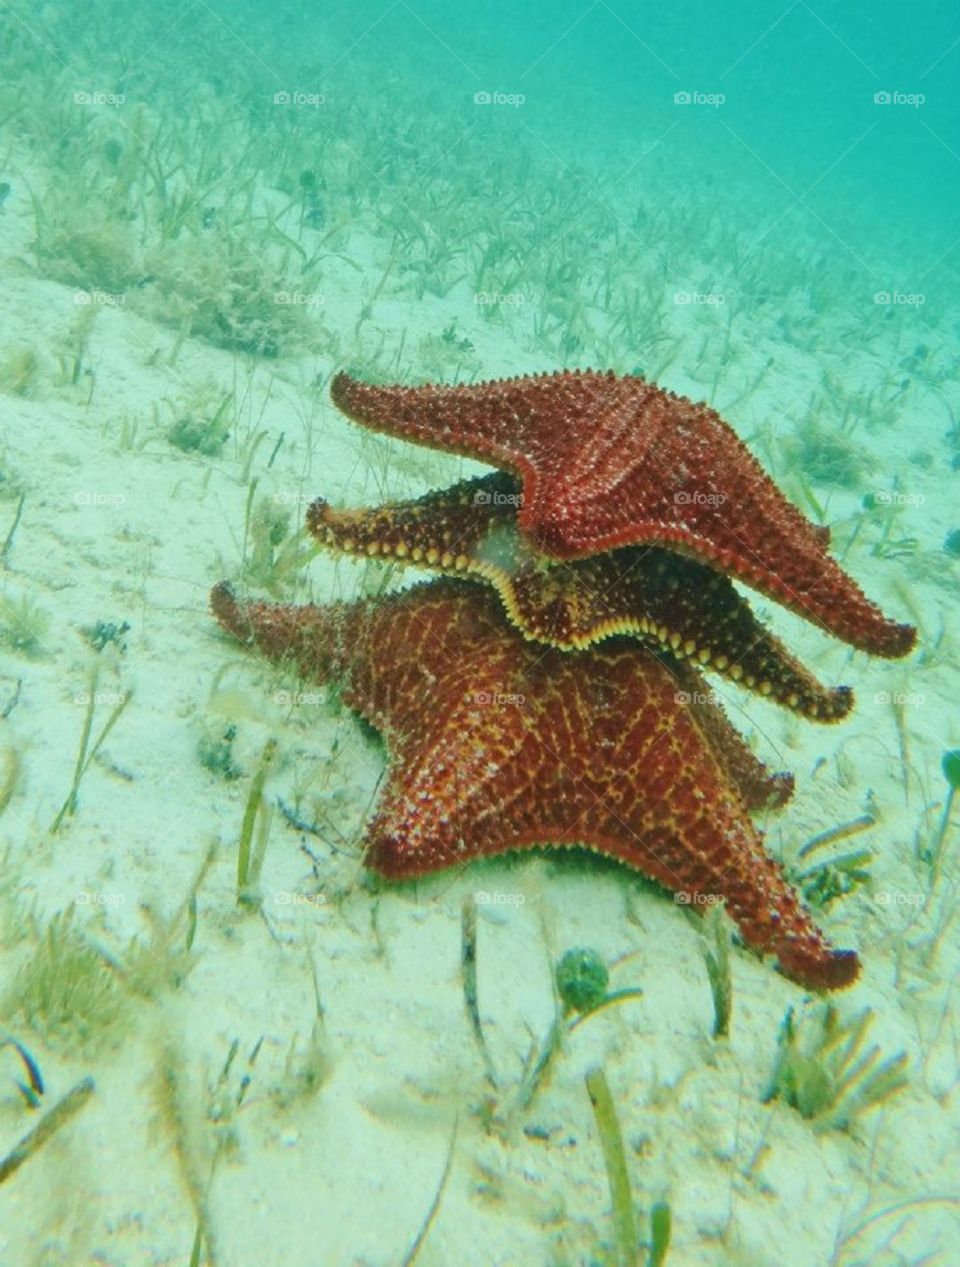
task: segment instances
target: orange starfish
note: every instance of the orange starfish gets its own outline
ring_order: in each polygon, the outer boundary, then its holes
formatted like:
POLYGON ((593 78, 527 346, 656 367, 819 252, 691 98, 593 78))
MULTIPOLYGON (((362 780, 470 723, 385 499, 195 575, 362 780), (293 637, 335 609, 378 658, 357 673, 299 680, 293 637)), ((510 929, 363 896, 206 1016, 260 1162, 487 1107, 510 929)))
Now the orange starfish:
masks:
POLYGON ((912 650, 916 630, 886 618, 827 552, 828 531, 810 524, 783 496, 732 430, 711 408, 665 391, 639 378, 586 370, 454 386, 374 386, 339 372, 331 384, 331 398, 344 413, 369 428, 428 446, 483 461, 519 477, 523 491, 516 523, 536 552, 558 559, 582 559, 626 546, 655 545, 688 556, 750 586, 859 649, 881 656, 900 657, 912 650))
POLYGON ((693 666, 653 654, 635 639, 613 638, 583 651, 566 652, 529 642, 503 620, 498 598, 487 588, 444 578, 374 602, 301 607, 238 602, 224 583, 212 592, 213 613, 227 631, 276 660, 288 659, 308 677, 342 682, 344 700, 384 734, 390 761, 387 787, 368 833, 367 863, 390 878, 416 876, 475 858, 535 846, 584 846, 626 863, 696 908, 721 897, 748 947, 776 955, 782 972, 809 989, 836 989, 852 983, 859 969, 855 952, 832 948, 769 856, 748 811, 787 800, 793 786, 791 776, 771 775, 732 728, 693 666))

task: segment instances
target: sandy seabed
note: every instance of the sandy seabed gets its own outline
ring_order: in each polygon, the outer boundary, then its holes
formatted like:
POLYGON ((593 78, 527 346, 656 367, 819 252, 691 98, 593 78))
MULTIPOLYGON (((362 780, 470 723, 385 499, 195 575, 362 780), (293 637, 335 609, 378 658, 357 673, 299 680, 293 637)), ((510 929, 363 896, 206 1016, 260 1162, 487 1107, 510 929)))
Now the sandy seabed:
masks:
MULTIPOLYGON (((878 472, 909 469, 904 527, 919 543, 911 559, 881 559, 858 547, 845 563, 887 612, 921 622, 921 651, 907 664, 872 662, 761 602, 757 606, 824 681, 852 683, 858 707, 845 724, 819 729, 718 687, 766 760, 797 772, 796 801, 764 826, 776 853, 870 810, 878 823, 857 841, 874 851, 870 883, 818 916, 835 941, 861 950, 863 980, 837 1003, 844 1015, 874 1009, 869 1042, 910 1057, 908 1088, 846 1129, 819 1133, 784 1103, 763 1104, 786 1008, 803 1009, 803 992, 739 949, 733 952, 734 1020, 729 1041, 715 1042, 700 932, 669 898, 616 868, 547 854, 495 861, 397 888, 370 882, 362 869, 362 830, 382 774, 382 752, 336 700, 251 657, 219 636, 206 606, 212 583, 240 575, 248 485, 297 524, 314 495, 358 504, 417 492, 474 467, 366 436, 335 413, 324 392, 334 361, 319 354, 256 362, 188 339, 173 357, 177 334, 107 296, 85 296, 98 309, 77 381, 61 350, 83 305, 72 288, 38 278, 30 264, 29 202, 15 190, 0 214, 0 360, 23 347, 36 354, 28 390, 0 395, 0 537, 24 507, 7 555, 2 590, 50 615, 35 652, 0 650, 0 752, 20 777, 0 822, 4 1022, 42 1066, 49 1105, 88 1075, 97 1089, 85 1109, 0 1189, 0 1264, 187 1264, 199 1219, 213 1261, 238 1267, 315 1262, 371 1267, 402 1263, 430 1210, 456 1130, 448 1182, 418 1263, 497 1265, 586 1263, 610 1234, 608 1185, 583 1073, 601 1062, 615 1097, 641 1214, 665 1199, 674 1212, 670 1266, 948 1262, 960 1251, 957 1178, 956 855, 952 831, 936 889, 926 892, 914 851, 944 801, 940 754, 956 743, 954 643, 941 635, 957 595, 958 564, 940 549, 951 523, 943 469, 909 464, 924 438, 898 428, 870 438, 878 472), (614 984, 643 986, 644 998, 594 1017, 571 1036, 530 1110, 489 1131, 479 1110, 490 1092, 463 1006, 460 906, 478 898, 478 997, 490 1054, 503 1088, 513 1088, 554 1017, 551 965, 566 948, 589 945, 617 966, 614 984), (134 940, 158 961, 149 991, 112 990, 119 1014, 103 1034, 36 1033, 15 1006, 41 941, 33 931, 72 905, 74 924, 107 961, 122 966, 134 940), (236 905, 236 854, 251 777, 271 736, 279 744, 266 791, 322 825, 317 836, 274 814, 262 877, 261 913, 236 905), (232 393, 230 438, 217 456, 177 450, 165 436, 185 402, 232 393), (49 829, 70 787, 96 662, 94 736, 122 697, 130 698, 80 783, 77 807, 55 834, 49 829), (199 760, 232 727, 235 779, 199 760), (130 628, 97 655, 82 632, 101 620, 130 628), (206 858, 187 965, 176 960, 195 914, 184 907, 206 858)), ((731 398, 764 359, 775 361, 741 433, 798 395, 814 367, 762 325, 724 387, 731 398)), ((458 333, 472 337, 483 378, 554 367, 463 299, 458 333)), ((458 298, 412 305, 385 292, 369 328, 415 339, 441 327, 458 298)), ((326 601, 372 583, 369 571, 318 554, 294 594, 326 601)), ((13 1082, 23 1073, 10 1047, 0 1055, 0 1155, 37 1120, 13 1082)), ((333 269, 324 284, 323 323, 351 330, 361 309, 353 272, 333 269)), ((697 396, 704 390, 679 364, 666 385, 697 396)), ((859 495, 838 493, 830 517, 853 514, 859 495)), ((378 246, 357 240, 352 254, 375 265, 378 246)), ((886 354, 904 355, 894 326, 886 354)))

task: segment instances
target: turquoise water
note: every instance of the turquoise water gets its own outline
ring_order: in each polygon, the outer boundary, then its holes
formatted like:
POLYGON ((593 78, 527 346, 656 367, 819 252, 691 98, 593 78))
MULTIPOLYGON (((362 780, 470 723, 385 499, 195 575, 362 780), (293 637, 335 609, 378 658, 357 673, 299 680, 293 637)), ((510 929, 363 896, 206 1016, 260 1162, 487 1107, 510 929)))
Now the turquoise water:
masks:
MULTIPOLYGON (((91 1077, 97 1090, 0 1184, 0 1267, 85 1263, 237 1265, 612 1267, 630 1259, 593 1101, 603 1067, 623 1135, 641 1262, 679 1267, 880 1267, 960 1261, 955 1162, 956 818, 942 757, 955 749, 960 438, 960 25, 948 4, 493 3, 50 3, 0 2, 0 1125, 0 1166, 41 1114, 91 1077), (918 626, 918 650, 906 660, 871 659, 750 592, 755 611, 827 688, 852 686, 857 704, 837 726, 818 725, 709 675, 710 687, 754 753, 797 777, 794 801, 758 825, 835 945, 857 947, 863 977, 829 1002, 808 995, 734 940, 731 1035, 715 1038, 716 973, 730 942, 726 925, 695 926, 665 893, 600 858, 525 852, 393 886, 363 868, 365 832, 384 788, 384 749, 331 691, 218 636, 207 596, 218 580, 265 602, 327 604, 402 588, 411 574, 379 558, 336 558, 308 538, 304 511, 316 496, 348 509, 421 496, 487 468, 372 435, 330 404, 330 381, 343 368, 370 382, 459 383, 590 366, 643 377, 716 408, 886 615, 918 626), (644 994, 574 1026, 558 1007, 554 970, 562 961, 644 994), (875 1042, 877 1079, 845 1099, 836 1086, 875 1042), (237 875, 251 846, 260 876, 237 875), (670 1209, 670 1249, 656 1258, 670 1209)), ((517 540, 507 532, 490 554, 517 565, 517 540)))
POLYGON ((658 183, 679 174, 691 202, 707 205, 717 195, 730 198, 730 215, 746 193, 766 203, 764 225, 800 198, 824 237, 855 224, 868 242, 901 247, 922 227, 945 252, 957 236, 957 150, 960 122, 955 92, 956 58, 954 19, 947 6, 923 5, 920 11, 890 2, 857 9, 846 5, 627 5, 467 6, 453 20, 443 4, 384 10, 376 4, 359 6, 336 25, 339 39, 356 42, 343 58, 319 53, 332 90, 361 104, 395 76, 401 101, 433 98, 434 117, 421 125, 427 135, 454 120, 463 127, 479 126, 467 99, 474 90, 525 96, 513 118, 508 104, 495 121, 501 146, 522 145, 543 161, 583 166, 600 179, 598 188, 656 195, 658 183), (691 96, 689 109, 674 104, 678 92, 691 96))
POLYGON ((235 107, 262 117, 264 98, 278 90, 323 96, 323 106, 303 106, 302 138, 324 137, 342 116, 384 135, 403 129, 408 167, 430 156, 432 178, 441 182, 466 166, 500 162, 509 174, 519 151, 531 156, 526 175, 583 171, 594 194, 623 209, 638 194, 695 208, 704 218, 717 213, 773 246, 790 243, 794 221, 849 264, 881 251, 924 273, 955 274, 960 111, 955 94, 956 38, 950 6, 926 4, 918 10, 888 1, 861 10, 838 4, 635 5, 463 6, 452 12, 440 2, 413 6, 370 3, 320 9, 298 5, 187 6, 171 3, 114 9, 98 30, 97 7, 45 4, 10 8, 3 39, 35 75, 99 76, 101 91, 177 99, 188 116, 190 79, 194 74, 235 107), (477 108, 476 93, 502 94, 502 104, 477 108))

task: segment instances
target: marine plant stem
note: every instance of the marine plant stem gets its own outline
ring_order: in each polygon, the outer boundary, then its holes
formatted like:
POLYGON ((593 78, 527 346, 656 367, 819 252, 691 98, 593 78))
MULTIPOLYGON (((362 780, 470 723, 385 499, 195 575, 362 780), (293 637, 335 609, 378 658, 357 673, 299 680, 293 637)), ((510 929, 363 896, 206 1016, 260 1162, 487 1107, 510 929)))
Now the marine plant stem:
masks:
POLYGON ((8 555, 12 546, 14 537, 20 522, 26 498, 26 493, 21 493, 17 506, 13 521, 5 539, 3 545, 0 549, 0 564, 6 569, 8 555))
POLYGON ((639 1259, 636 1220, 621 1130, 607 1080, 602 1067, 597 1066, 586 1073, 585 1082, 599 1132, 612 1203, 617 1267, 637 1267, 639 1259))
POLYGON ((929 864, 933 885, 938 877, 943 848, 950 822, 957 790, 960 785, 960 750, 950 750, 945 752, 942 761, 942 770, 948 782, 948 791, 935 835, 929 846, 922 853, 923 860, 929 864))
POLYGON ((55 834, 61 826, 65 817, 74 814, 77 808, 79 787, 83 776, 112 729, 132 697, 129 692, 123 693, 92 746, 90 744, 97 693, 96 688, 99 677, 99 666, 95 666, 90 678, 89 696, 75 769, 71 788, 51 827, 51 833, 55 834))
POLYGON ((258 816, 265 808, 263 802, 263 790, 276 749, 276 739, 270 738, 265 745, 259 766, 251 784, 242 822, 238 853, 237 882, 237 904, 259 905, 259 897, 255 891, 260 877, 266 845, 266 838, 271 814, 268 810, 262 819, 262 827, 255 851, 252 847, 254 827, 258 816))
POLYGON ((497 1075, 486 1043, 479 1010, 477 980, 477 923, 476 898, 472 895, 464 898, 461 909, 461 966, 465 1006, 472 1030, 483 1060, 488 1083, 496 1090, 498 1084, 497 1075))
POLYGON ((401 1267, 412 1267, 417 1258, 435 1220, 451 1173, 459 1121, 455 1117, 452 1128, 444 1168, 432 1202, 414 1242, 402 1261, 401 1267))
POLYGON ((60 1129, 83 1107, 94 1091, 94 1080, 88 1076, 83 1079, 66 1094, 31 1130, 26 1133, 9 1153, 0 1160, 0 1185, 4 1182, 46 1143, 56 1131, 60 1129))

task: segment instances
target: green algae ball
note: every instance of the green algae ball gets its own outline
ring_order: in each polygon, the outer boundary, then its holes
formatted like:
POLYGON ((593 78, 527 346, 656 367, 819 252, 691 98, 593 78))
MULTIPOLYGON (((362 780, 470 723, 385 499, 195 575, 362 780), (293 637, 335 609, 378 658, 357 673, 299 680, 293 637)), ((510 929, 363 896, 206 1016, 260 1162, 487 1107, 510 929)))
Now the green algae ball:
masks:
POLYGON ((586 1012, 599 1005, 606 996, 609 980, 609 972, 604 962, 596 952, 588 948, 575 948, 566 952, 559 961, 556 968, 556 982, 558 991, 565 1006, 578 1012, 586 1012))

